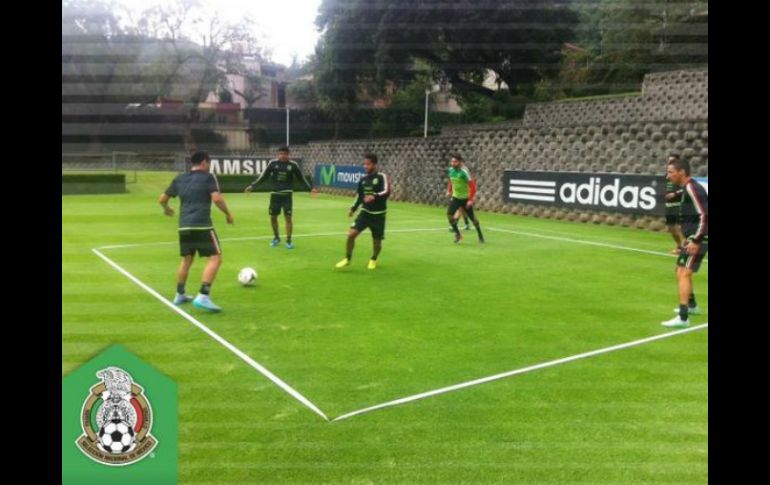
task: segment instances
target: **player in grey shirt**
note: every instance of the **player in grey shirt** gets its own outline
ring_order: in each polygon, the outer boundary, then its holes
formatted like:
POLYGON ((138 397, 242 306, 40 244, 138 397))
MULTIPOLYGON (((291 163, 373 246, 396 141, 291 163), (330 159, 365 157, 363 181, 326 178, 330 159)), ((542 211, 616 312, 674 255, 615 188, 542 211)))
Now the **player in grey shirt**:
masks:
POLYGON ((210 157, 206 152, 195 152, 192 157, 192 167, 190 171, 177 176, 160 197, 159 201, 166 216, 174 216, 174 211, 168 204, 170 198, 179 196, 181 202, 179 220, 179 231, 180 253, 182 260, 178 270, 176 295, 173 301, 176 305, 192 301, 194 306, 218 313, 222 309, 214 304, 210 297, 210 290, 222 261, 220 244, 211 219, 211 206, 212 202, 224 213, 228 224, 234 224, 233 217, 221 194, 218 182, 215 176, 209 172, 210 157), (195 298, 185 295, 185 284, 196 252, 202 257, 209 257, 203 272, 200 292, 195 298))

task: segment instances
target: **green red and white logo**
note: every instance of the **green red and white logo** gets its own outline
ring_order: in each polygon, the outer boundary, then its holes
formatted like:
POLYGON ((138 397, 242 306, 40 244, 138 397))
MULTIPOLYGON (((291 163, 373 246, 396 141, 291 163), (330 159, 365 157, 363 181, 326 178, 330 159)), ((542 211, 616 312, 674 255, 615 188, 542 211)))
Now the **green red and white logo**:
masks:
POLYGON ((112 366, 96 372, 96 376, 102 381, 92 386, 83 404, 80 420, 83 433, 76 441, 78 448, 90 458, 99 463, 112 466, 123 466, 138 462, 151 453, 158 443, 157 439, 151 434, 153 419, 152 409, 142 387, 133 381, 132 377, 124 369, 112 366))

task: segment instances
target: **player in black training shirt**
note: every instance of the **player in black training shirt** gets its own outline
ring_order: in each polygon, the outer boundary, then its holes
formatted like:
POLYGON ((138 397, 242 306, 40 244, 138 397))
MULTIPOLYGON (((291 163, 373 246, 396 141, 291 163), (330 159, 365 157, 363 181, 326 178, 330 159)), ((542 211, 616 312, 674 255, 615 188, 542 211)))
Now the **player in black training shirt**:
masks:
POLYGON ((316 193, 302 173, 298 164, 294 161, 289 159, 290 150, 286 145, 278 149, 278 158, 270 161, 265 169, 253 183, 246 187, 245 192, 251 192, 254 187, 265 180, 270 180, 272 190, 270 199, 269 212, 274 238, 270 244, 272 248, 280 244, 278 217, 282 210, 285 218, 287 238, 286 246, 289 250, 295 248, 292 242, 293 224, 292 216, 293 204, 293 190, 295 180, 303 184, 314 194, 316 193))
POLYGON ((346 257, 336 264, 336 268, 342 268, 349 265, 351 260, 356 238, 367 227, 372 231, 373 253, 368 265, 368 269, 373 270, 377 268, 377 258, 381 250, 384 237, 385 222, 387 207, 387 199, 390 194, 390 186, 388 177, 377 170, 377 157, 373 154, 365 154, 363 165, 366 172, 365 176, 360 179, 357 190, 357 196, 354 204, 349 211, 348 217, 352 217, 363 204, 361 211, 350 229, 346 246, 346 257))
POLYGON ((228 224, 234 224, 234 219, 221 194, 216 177, 209 172, 210 157, 206 152, 195 152, 192 157, 192 171, 178 175, 160 197, 159 201, 166 216, 174 216, 174 211, 168 204, 170 198, 179 196, 181 203, 180 207, 179 228, 180 254, 182 258, 178 271, 176 296, 173 301, 176 305, 192 301, 194 306, 215 312, 222 310, 210 300, 210 290, 222 261, 220 245, 211 218, 211 206, 212 202, 224 213, 228 224), (202 276, 202 283, 199 294, 193 299, 185 294, 185 285, 196 252, 202 257, 209 257, 202 276))
POLYGON ((704 187, 691 178, 689 162, 679 159, 669 161, 667 169, 667 179, 684 189, 679 219, 682 226, 682 232, 686 238, 680 247, 676 270, 677 274, 679 294, 679 307, 674 310, 678 315, 670 320, 661 323, 664 327, 689 327, 689 314, 697 314, 701 311, 697 305, 693 289, 692 276, 699 268, 708 251, 708 196, 704 187))
MULTIPOLYGON (((678 254, 684 239, 679 219, 682 199, 684 192, 684 188, 677 185, 672 182, 667 178, 666 182, 665 203, 665 219, 666 225, 676 244, 675 248, 671 250, 671 254, 678 254)), ((667 164, 679 159, 681 155, 675 154, 670 154, 667 160, 667 164)))

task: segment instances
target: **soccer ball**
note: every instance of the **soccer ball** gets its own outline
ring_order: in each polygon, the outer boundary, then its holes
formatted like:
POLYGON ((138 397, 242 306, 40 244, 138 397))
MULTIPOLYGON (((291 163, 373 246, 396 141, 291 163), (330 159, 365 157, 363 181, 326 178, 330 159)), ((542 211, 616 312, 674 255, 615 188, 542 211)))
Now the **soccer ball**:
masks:
POLYGON ((250 267, 246 267, 241 269, 238 275, 238 281, 243 285, 247 286, 252 285, 256 282, 257 278, 257 274, 256 270, 250 267))
POLYGON ((117 419, 113 419, 103 425, 99 432, 99 442, 105 451, 112 454, 119 454, 124 453, 132 449, 134 445, 135 437, 133 428, 124 421, 117 419))

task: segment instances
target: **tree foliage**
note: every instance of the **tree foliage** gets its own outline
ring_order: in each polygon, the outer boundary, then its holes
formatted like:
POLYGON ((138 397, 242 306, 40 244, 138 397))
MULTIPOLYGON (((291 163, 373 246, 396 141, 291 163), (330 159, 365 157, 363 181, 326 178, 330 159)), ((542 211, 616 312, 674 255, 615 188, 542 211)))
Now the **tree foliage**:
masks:
POLYGON ((413 80, 415 60, 427 62, 459 92, 473 91, 491 97, 495 91, 482 86, 478 80, 489 70, 493 72, 513 90, 526 91, 542 78, 556 75, 560 67, 560 51, 563 43, 572 39, 577 17, 568 0, 447 0, 443 1, 413 0, 323 0, 316 24, 325 31, 317 53, 320 61, 319 85, 323 93, 336 100, 354 101, 361 87, 382 91, 391 82, 399 83, 413 80))

